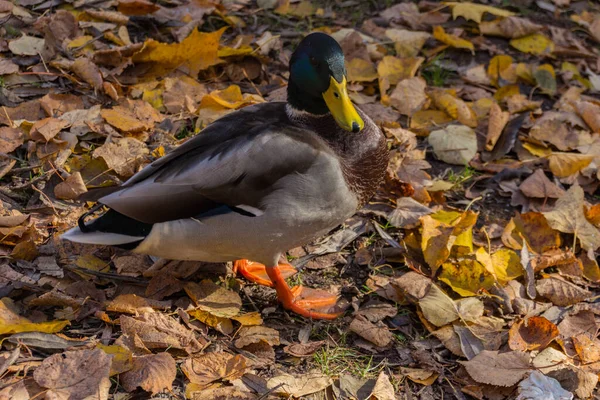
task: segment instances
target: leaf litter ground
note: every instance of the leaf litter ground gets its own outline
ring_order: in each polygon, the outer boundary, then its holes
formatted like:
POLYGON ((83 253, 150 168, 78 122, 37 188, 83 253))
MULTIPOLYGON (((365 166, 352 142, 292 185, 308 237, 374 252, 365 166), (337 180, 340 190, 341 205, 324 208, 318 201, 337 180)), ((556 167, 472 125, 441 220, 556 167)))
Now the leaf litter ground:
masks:
POLYGON ((595 396, 600 368, 598 285, 600 127, 600 9, 585 1, 541 0, 521 4, 502 2, 321 2, 277 0, 194 1, 176 0, 154 3, 145 0, 89 1, 0 0, 0 252, 0 398, 148 398, 241 399, 296 398, 317 399, 472 398, 569 399, 595 396), (313 30, 331 33, 345 50, 351 98, 383 128, 393 155, 385 183, 372 202, 334 232, 286 255, 301 270, 290 282, 337 291, 353 305, 347 315, 335 322, 308 321, 280 310, 272 290, 234 277, 230 265, 158 260, 114 249, 61 242, 58 237, 93 204, 73 201, 88 191, 121 183, 145 165, 189 139, 219 117, 251 104, 284 100, 289 56, 302 36, 313 30))

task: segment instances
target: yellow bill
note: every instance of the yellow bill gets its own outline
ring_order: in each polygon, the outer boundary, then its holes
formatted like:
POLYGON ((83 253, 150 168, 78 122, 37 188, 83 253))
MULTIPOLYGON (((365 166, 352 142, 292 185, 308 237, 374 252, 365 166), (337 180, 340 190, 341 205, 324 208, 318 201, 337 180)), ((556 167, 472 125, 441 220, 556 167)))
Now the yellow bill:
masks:
POLYGON ((322 94, 328 108, 339 126, 345 130, 352 132, 360 132, 364 126, 364 122, 353 105, 348 95, 346 84, 346 78, 344 77, 342 82, 338 83, 332 75, 329 88, 322 94))

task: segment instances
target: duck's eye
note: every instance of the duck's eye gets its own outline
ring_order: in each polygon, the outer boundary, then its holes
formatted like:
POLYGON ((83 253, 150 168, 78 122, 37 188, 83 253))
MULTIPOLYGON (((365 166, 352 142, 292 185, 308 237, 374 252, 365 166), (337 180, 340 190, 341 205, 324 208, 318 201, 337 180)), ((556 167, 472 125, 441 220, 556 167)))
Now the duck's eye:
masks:
POLYGON ((319 61, 314 57, 310 57, 310 62, 313 66, 318 67, 319 65, 319 61))

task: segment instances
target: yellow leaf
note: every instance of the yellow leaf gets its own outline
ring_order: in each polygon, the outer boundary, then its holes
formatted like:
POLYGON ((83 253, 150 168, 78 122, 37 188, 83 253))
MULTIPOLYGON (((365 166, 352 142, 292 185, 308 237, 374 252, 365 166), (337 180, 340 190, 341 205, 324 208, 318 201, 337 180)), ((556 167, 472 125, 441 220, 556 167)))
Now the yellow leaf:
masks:
POLYGON ((162 96, 163 92, 163 88, 159 88, 159 89, 143 91, 142 100, 146 101, 156 109, 160 111, 164 111, 164 105, 162 96))
POLYGON ((505 83, 516 83, 516 77, 513 70, 510 68, 513 63, 513 58, 509 56, 505 55, 497 55, 491 59, 488 68, 488 75, 490 78, 493 85, 498 87, 507 85, 505 83))
POLYGON ((245 326, 258 325, 262 325, 263 321, 261 316, 259 312, 250 312, 252 313, 247 313, 230 318, 238 322, 242 325, 245 326))
POLYGON ((556 176, 560 178, 564 178, 572 175, 587 167, 594 159, 594 155, 587 155, 572 153, 555 152, 548 156, 550 171, 556 176))
POLYGON ((240 87, 236 85, 232 85, 223 90, 216 90, 204 96, 198 108, 198 115, 201 122, 206 125, 234 110, 253 104, 259 103, 264 101, 259 95, 245 94, 242 95, 240 87))
POLYGON ((537 68, 533 74, 538 85, 543 93, 550 95, 555 95, 557 88, 556 77, 554 69, 551 64, 543 64, 537 68))
POLYGON ((217 53, 218 57, 222 58, 234 56, 241 56, 253 54, 254 50, 251 46, 243 45, 238 48, 234 48, 226 46, 220 48, 217 53))
POLYGON ((467 2, 457 3, 459 2, 446 2, 446 4, 452 8, 452 12, 453 20, 461 16, 467 20, 472 20, 478 23, 481 23, 483 14, 488 13, 502 17, 507 17, 515 15, 515 13, 505 10, 489 6, 467 2))
POLYGON ((518 63, 515 70, 518 78, 529 84, 534 85, 536 84, 535 79, 533 75, 531 66, 527 64, 523 63, 518 63))
POLYGON ((450 286, 455 292, 464 297, 475 296, 482 290, 489 290, 494 284, 494 278, 478 261, 470 259, 463 259, 456 265, 449 263, 442 264, 442 271, 439 276, 439 280, 444 282, 450 286))
POLYGON ((380 92, 383 96, 392 85, 396 85, 400 81, 414 77, 419 67, 423 62, 425 58, 419 57, 398 58, 393 56, 385 56, 380 62, 377 67, 377 71, 379 76, 379 80, 380 92))
POLYGON ((431 129, 447 124, 453 120, 446 112, 438 110, 421 110, 413 113, 410 123, 410 129, 422 135, 427 135, 431 129))
POLYGON ((437 270, 450 255, 450 249, 455 239, 451 237, 454 227, 434 219, 430 216, 425 216, 420 218, 422 227, 422 236, 421 247, 425 260, 432 269, 432 275, 435 275, 437 270))
POLYGON ((527 142, 522 142, 523 147, 528 151, 535 156, 540 157, 546 157, 553 153, 552 152, 551 149, 542 146, 527 142))
POLYGON ((462 100, 441 89, 435 89, 431 91, 430 96, 438 109, 444 110, 449 115, 463 124, 473 128, 478 126, 477 116, 474 111, 462 100))
POLYGON ((191 310, 187 313, 199 321, 207 325, 216 329, 225 334, 231 334, 233 331, 233 326, 230 319, 216 316, 206 311, 198 310, 191 310))
POLYGON ((454 211, 441 210, 431 215, 432 218, 450 225, 454 227, 452 234, 457 237, 454 242, 454 246, 462 246, 468 248, 471 252, 473 249, 473 237, 472 228, 475 224, 477 220, 478 214, 472 211, 466 211, 462 213, 454 211))
POLYGON ((496 277, 496 280, 503 285, 511 280, 523 275, 523 269, 521 265, 519 256, 512 250, 504 248, 497 251, 490 256, 483 247, 478 249, 475 254, 477 261, 483 265, 489 273, 496 277))
POLYGON ((150 39, 146 40, 141 50, 133 56, 133 61, 137 63, 150 63, 154 65, 148 74, 157 76, 166 74, 180 67, 184 67, 191 76, 195 76, 202 70, 222 62, 218 57, 218 49, 220 39, 223 33, 227 28, 225 27, 210 33, 201 33, 196 29, 185 39, 180 43, 167 44, 150 39))
POLYGON ((348 81, 353 82, 369 82, 375 80, 378 76, 375 67, 372 62, 359 58, 353 58, 352 60, 346 63, 348 81))
POLYGON ((510 45, 520 51, 526 53, 537 55, 549 55, 553 52, 555 47, 554 42, 543 34, 536 33, 520 38, 510 40, 510 45))
POLYGON ((99 343, 95 346, 107 354, 113 356, 111 361, 110 376, 113 376, 125 372, 129 370, 133 367, 133 361, 132 352, 125 348, 121 346, 117 345, 104 345, 99 343))
POLYGON ((450 34, 447 34, 444 30, 440 25, 436 25, 433 30, 433 34, 434 38, 443 43, 455 48, 466 49, 470 50, 474 55, 474 45, 469 41, 450 34))
POLYGON ((69 325, 69 321, 61 320, 35 323, 24 317, 18 315, 18 311, 12 300, 8 298, 2 298, 0 301, 0 335, 29 332, 55 333, 62 330, 65 326, 69 325))
POLYGON ((499 102, 509 97, 520 94, 520 89, 518 85, 508 85, 502 87, 498 89, 494 95, 494 99, 495 99, 499 102))

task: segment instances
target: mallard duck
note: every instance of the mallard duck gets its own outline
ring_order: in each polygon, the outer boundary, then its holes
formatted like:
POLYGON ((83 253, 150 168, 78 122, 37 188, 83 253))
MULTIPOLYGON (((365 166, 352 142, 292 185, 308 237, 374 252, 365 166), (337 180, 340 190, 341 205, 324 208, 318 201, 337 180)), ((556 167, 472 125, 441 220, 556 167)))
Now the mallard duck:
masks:
POLYGON ((352 104, 347 91, 346 73, 342 49, 332 37, 322 33, 312 33, 303 39, 293 54, 290 63, 287 102, 262 103, 241 109, 218 120, 178 148, 147 166, 114 191, 98 199, 98 207, 109 208, 103 215, 87 222, 90 211, 79 218, 78 226, 64 233, 63 238, 74 242, 118 246, 139 253, 170 259, 216 262, 235 261, 234 269, 252 281, 275 288, 279 299, 285 308, 309 318, 332 319, 340 315, 336 296, 323 291, 298 286, 290 288, 285 279, 296 271, 292 266, 278 261, 283 253, 326 233, 354 214, 375 192, 382 180, 388 163, 388 153, 383 133, 370 118, 352 104))

